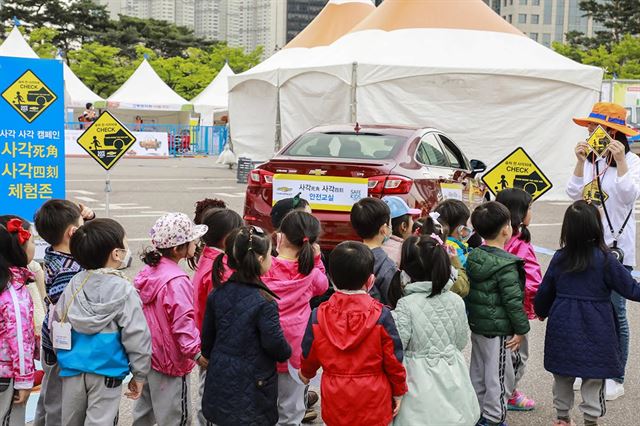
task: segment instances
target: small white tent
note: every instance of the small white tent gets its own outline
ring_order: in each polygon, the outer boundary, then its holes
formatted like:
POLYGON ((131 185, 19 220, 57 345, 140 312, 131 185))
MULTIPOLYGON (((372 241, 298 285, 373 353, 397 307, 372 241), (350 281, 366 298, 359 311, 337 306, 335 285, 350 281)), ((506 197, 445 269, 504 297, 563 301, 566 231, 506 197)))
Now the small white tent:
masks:
POLYGON ((192 99, 191 103, 194 105, 194 111, 201 115, 201 125, 210 126, 214 124, 214 114, 219 113, 226 113, 228 110, 228 76, 236 75, 226 62, 223 67, 212 81, 202 92, 192 99))
MULTIPOLYGON (((523 146, 554 183, 550 197, 559 197, 572 169, 568 162, 575 141, 584 138, 583 130, 572 124, 570 117, 587 113, 593 102, 597 101, 602 77, 602 69, 576 63, 546 48, 525 36, 501 18, 480 0, 455 1, 437 0, 386 0, 380 7, 345 36, 322 50, 315 50, 297 62, 272 72, 267 71, 251 75, 252 80, 277 85, 281 136, 283 145, 311 126, 333 122, 390 123, 438 127, 452 136, 468 155, 492 165, 518 146, 523 146)), ((249 139, 236 126, 231 127, 236 152, 252 152, 260 160, 273 155, 275 140, 267 133, 249 139)), ((235 122, 243 112, 234 108, 236 84, 242 84, 242 74, 230 81, 230 116, 235 122)))
MULTIPOLYGON (((85 108, 86 103, 96 103, 104 100, 88 88, 73 72, 64 61, 63 63, 63 72, 65 92, 65 107, 81 110, 85 108)), ((38 58, 38 56, 29 45, 24 38, 17 27, 14 27, 0 47, 0 56, 7 56, 31 58, 38 58)), ((62 60, 59 56, 57 59, 62 60)))
MULTIPOLYGON (((302 62, 314 52, 323 50, 329 45, 344 35, 365 18, 376 10, 371 0, 330 0, 310 24, 281 50, 255 67, 245 72, 229 78, 229 115, 234 148, 237 154, 250 153, 260 159, 269 158, 273 153, 273 141, 280 138, 280 133, 276 130, 280 112, 278 107, 279 69, 286 69, 302 62), (236 140, 240 141, 240 145, 235 145, 236 140)), ((325 86, 320 94, 311 87, 305 88, 317 96, 320 103, 325 98, 338 99, 345 95, 343 91, 333 92, 325 86)), ((316 119, 328 122, 339 116, 348 105, 334 111, 327 109, 320 111, 316 119)))
POLYGON ((157 124, 166 124, 187 123, 189 114, 193 106, 169 87, 157 74, 145 58, 127 81, 114 93, 107 100, 107 108, 115 113, 124 123, 133 123, 135 116, 140 116, 145 120, 148 116, 153 118, 157 124))

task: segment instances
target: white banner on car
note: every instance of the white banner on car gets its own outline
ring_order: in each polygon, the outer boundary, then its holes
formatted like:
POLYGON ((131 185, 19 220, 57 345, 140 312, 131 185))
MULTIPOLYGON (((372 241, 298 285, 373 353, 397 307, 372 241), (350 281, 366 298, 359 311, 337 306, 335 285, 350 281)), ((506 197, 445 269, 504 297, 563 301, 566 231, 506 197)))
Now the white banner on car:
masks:
POLYGON ((282 199, 291 198, 300 193, 302 198, 309 202, 312 209, 350 212, 354 203, 368 196, 368 178, 359 178, 324 176, 316 176, 285 174, 275 174, 273 178, 273 204, 282 199))

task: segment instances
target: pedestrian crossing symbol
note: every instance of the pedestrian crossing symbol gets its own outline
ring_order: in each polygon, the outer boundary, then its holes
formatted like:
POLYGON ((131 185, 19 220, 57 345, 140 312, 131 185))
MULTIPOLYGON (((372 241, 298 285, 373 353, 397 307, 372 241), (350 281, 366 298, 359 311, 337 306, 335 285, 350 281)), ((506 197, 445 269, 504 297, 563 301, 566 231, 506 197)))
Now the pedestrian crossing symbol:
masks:
POLYGON ((501 161, 484 175, 482 179, 494 196, 503 189, 510 188, 521 188, 530 194, 534 201, 551 189, 553 185, 523 148, 519 147, 501 161))
POLYGON ((130 131, 112 115, 105 110, 77 139, 78 144, 107 171, 117 163, 117 162, 127 151, 135 143, 136 139, 130 131))
POLYGON ((594 203, 597 206, 601 206, 602 202, 606 202, 609 196, 605 191, 600 191, 598 180, 594 179, 588 184, 583 188, 583 198, 585 201, 594 203))
POLYGON ((1 94, 4 100, 10 104, 27 122, 31 123, 40 115, 52 104, 54 103, 57 97, 31 70, 27 70, 1 94))

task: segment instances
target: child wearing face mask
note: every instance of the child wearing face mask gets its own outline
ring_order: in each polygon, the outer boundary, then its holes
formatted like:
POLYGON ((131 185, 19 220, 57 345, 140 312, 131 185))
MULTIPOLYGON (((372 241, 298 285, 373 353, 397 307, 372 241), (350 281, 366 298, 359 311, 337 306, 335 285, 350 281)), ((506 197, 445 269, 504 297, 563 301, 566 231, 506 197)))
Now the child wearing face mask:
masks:
POLYGON ((123 227, 113 219, 96 219, 81 227, 71 236, 70 247, 71 254, 85 270, 73 277, 58 300, 52 319, 52 343, 56 351, 62 384, 62 424, 66 426, 82 426, 86 424, 117 424, 123 379, 131 372, 133 376, 125 395, 133 400, 139 397, 151 365, 151 336, 144 316, 140 299, 130 280, 118 269, 127 264, 130 255, 123 227))
POLYGON ((441 203, 435 208, 434 212, 439 214, 438 221, 448 229, 448 234, 445 242, 448 248, 456 252, 462 266, 465 267, 470 249, 467 242, 473 233, 473 229, 468 223, 471 213, 468 207, 462 201, 454 199, 447 199, 441 203))
POLYGON ((173 425, 191 423, 190 384, 189 375, 197 362, 202 367, 208 366, 200 351, 200 335, 194 314, 193 287, 188 276, 178 264, 181 260, 195 256, 197 242, 208 230, 207 225, 195 225, 184 213, 168 213, 157 220, 150 233, 153 249, 146 251, 141 259, 148 265, 136 276, 135 285, 142 300, 144 313, 150 328, 152 340, 152 352, 151 369, 140 399, 136 403, 133 410, 133 425, 150 425, 158 421, 162 424, 173 425))
POLYGON ((352 226, 365 245, 370 249, 374 256, 374 270, 375 280, 373 286, 369 291, 370 295, 384 304, 388 306, 388 297, 391 281, 398 269, 397 265, 388 255, 383 248, 384 244, 388 242, 392 234, 391 227, 391 212, 389 206, 383 201, 377 198, 368 197, 358 201, 353 205, 350 216, 352 226))

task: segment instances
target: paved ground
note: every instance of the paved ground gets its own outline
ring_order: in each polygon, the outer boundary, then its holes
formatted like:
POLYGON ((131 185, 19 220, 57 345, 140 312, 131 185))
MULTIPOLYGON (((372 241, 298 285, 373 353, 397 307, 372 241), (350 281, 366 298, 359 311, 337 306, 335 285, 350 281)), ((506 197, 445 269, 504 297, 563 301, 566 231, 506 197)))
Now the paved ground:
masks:
MULTIPOLYGON (((125 228, 134 254, 140 252, 148 243, 147 234, 155 219, 164 212, 179 211, 192 215, 195 201, 205 197, 217 197, 226 200, 231 207, 241 213, 244 200, 244 185, 236 184, 235 173, 207 158, 193 159, 145 160, 124 159, 112 171, 111 217, 121 222, 125 228)), ((522 390, 537 401, 539 407, 532 413, 509 413, 508 423, 512 426, 527 426, 550 425, 554 415, 551 396, 551 375, 543 369, 544 323, 536 322, 531 325, 531 358, 528 371, 521 386, 522 390)), ((639 369, 640 353, 638 341, 640 310, 637 304, 632 303, 629 309, 632 336, 630 357, 627 372, 626 395, 618 400, 609 404, 607 416, 601 421, 602 425, 630 426, 640 424, 637 411, 640 406, 640 373, 639 369)), ((69 159, 67 163, 68 197, 89 205, 100 215, 104 215, 104 171, 90 159, 69 159)), ((550 249, 557 249, 561 221, 568 202, 541 202, 535 203, 532 230, 534 245, 550 249)), ((131 404, 123 399, 120 424, 129 425, 131 404)), ((545 269, 551 257, 540 253, 539 258, 545 269)), ((141 262, 136 260, 129 272, 133 274, 141 268, 141 262)))

